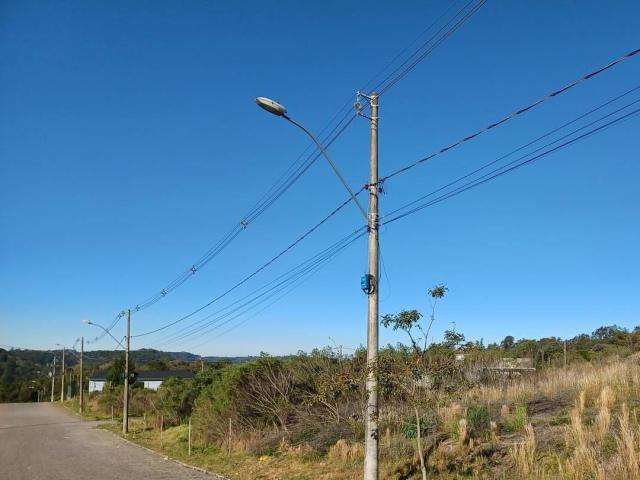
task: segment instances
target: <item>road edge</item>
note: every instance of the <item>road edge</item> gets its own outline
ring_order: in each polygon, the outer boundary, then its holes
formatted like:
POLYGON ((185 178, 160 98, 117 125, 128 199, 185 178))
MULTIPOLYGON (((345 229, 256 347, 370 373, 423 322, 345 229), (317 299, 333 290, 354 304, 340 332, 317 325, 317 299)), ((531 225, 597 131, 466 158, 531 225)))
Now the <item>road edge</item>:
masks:
MULTIPOLYGON (((186 463, 154 450, 139 444, 125 437, 110 430, 101 428, 94 428, 95 430, 107 432, 113 436, 122 440, 125 442, 137 447, 145 450, 153 454, 161 457, 165 460, 168 460, 187 468, 215 477, 219 480, 232 480, 217 473, 212 472, 200 467, 186 463)), ((81 415, 64 404, 57 404, 57 406, 80 418, 81 421, 96 421, 94 420, 85 420, 81 415)), ((107 420, 97 420, 107 423, 110 422, 107 420)), ((56 406, 56 401, 52 403, 56 406)))
POLYGON ((208 475, 214 477, 220 480, 231 480, 230 478, 226 477, 214 472, 209 471, 203 468, 183 462, 179 460, 139 444, 123 436, 113 432, 107 429, 102 429, 96 428, 96 430, 105 432, 129 444, 147 451, 166 460, 170 461, 177 464, 208 475))

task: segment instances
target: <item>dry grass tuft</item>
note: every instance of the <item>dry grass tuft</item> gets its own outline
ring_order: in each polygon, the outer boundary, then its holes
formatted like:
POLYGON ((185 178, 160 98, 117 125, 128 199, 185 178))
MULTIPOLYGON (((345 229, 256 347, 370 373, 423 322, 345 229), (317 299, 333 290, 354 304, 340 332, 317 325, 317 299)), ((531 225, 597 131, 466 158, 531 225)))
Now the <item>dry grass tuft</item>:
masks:
POLYGON ((528 424, 525 428, 525 435, 523 441, 512 446, 510 453, 515 465, 515 467, 521 478, 527 478, 531 476, 535 469, 536 441, 534 430, 531 424, 528 424))
POLYGON ((359 461, 364 458, 364 450, 362 444, 358 443, 356 444, 350 443, 340 438, 329 450, 327 456, 330 461, 352 462, 359 461))
POLYGON ((459 420, 458 424, 458 428, 457 432, 458 436, 458 441, 460 445, 462 445, 466 443, 468 436, 467 420, 463 418, 459 420))

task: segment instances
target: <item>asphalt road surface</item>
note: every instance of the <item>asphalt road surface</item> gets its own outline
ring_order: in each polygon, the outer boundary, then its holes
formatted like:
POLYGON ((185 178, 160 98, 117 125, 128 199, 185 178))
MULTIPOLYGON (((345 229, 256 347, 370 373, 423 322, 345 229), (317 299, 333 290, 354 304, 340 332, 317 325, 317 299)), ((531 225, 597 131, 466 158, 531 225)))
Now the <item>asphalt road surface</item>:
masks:
POLYGON ((97 422, 82 421, 76 416, 57 405, 46 403, 26 403, 22 404, 0 404, 0 479, 23 480, 108 480, 112 479, 169 480, 177 479, 194 480, 220 480, 220 478, 187 468, 124 441, 112 434, 95 428, 97 422))

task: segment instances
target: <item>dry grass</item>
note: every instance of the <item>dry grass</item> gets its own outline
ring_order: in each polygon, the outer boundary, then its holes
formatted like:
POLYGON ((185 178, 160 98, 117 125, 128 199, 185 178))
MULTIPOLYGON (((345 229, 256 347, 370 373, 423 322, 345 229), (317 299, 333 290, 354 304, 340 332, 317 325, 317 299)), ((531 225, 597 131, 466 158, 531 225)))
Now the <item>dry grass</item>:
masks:
MULTIPOLYGON (((529 378, 523 378, 501 386, 486 386, 475 388, 460 402, 441 403, 437 411, 439 425, 449 433, 449 439, 437 447, 429 459, 429 477, 440 480, 457 478, 586 480, 640 480, 640 427, 636 411, 640 403, 640 366, 636 357, 597 366, 585 363, 562 369, 550 369, 529 378), (490 406, 491 421, 484 437, 470 436, 470 425, 466 419, 467 409, 479 405, 490 406), (510 428, 509 424, 518 408, 525 408, 524 427, 510 428), (554 408, 545 411, 525 410, 542 399, 554 408)), ((326 455, 314 455, 303 446, 280 445, 276 454, 257 456, 249 453, 261 437, 247 432, 232 439, 230 456, 227 446, 207 447, 196 443, 192 457, 187 457, 183 426, 167 429, 160 444, 158 432, 152 428, 145 431, 143 421, 133 420, 133 440, 171 456, 226 475, 231 478, 347 480, 361 477, 363 445, 342 439, 330 447, 326 455)), ((402 411, 389 409, 384 418, 385 426, 381 434, 381 479, 420 479, 413 443, 393 427, 405 417, 402 411)))
POLYGON ((564 428, 563 445, 541 452, 536 447, 536 434, 544 436, 553 429, 550 425, 542 423, 535 434, 532 426, 528 424, 523 440, 511 446, 510 453, 517 478, 530 479, 554 478, 565 480, 623 480, 640 479, 640 428, 635 409, 631 412, 626 402, 633 401, 635 406, 640 392, 640 368, 635 358, 599 366, 582 365, 563 371, 556 370, 502 389, 499 396, 497 388, 483 388, 479 390, 484 400, 496 400, 527 401, 543 392, 548 398, 573 396, 573 405, 567 413, 568 423, 564 428), (555 456, 555 462, 541 461, 555 456))
POLYGON ((344 462, 342 463, 360 461, 364 458, 364 449, 362 444, 356 444, 350 443, 340 438, 328 451, 327 457, 330 461, 337 462, 344 462))
POLYGON ((521 478, 526 478, 531 476, 535 470, 536 440, 534 430, 531 424, 528 424, 525 428, 525 433, 524 440, 520 443, 513 445, 510 452, 514 462, 516 470, 521 478))
POLYGON ((576 364, 566 369, 550 369, 545 371, 502 386, 480 386, 471 391, 468 396, 478 399, 486 403, 508 402, 515 403, 526 401, 536 395, 543 395, 550 398, 555 398, 569 391, 576 393, 584 391, 586 404, 591 403, 600 396, 601 392, 605 386, 609 386, 613 394, 617 394, 623 398, 638 390, 640 383, 640 370, 636 368, 629 369, 630 364, 637 367, 637 361, 634 357, 626 361, 613 361, 600 367, 585 363, 576 364))

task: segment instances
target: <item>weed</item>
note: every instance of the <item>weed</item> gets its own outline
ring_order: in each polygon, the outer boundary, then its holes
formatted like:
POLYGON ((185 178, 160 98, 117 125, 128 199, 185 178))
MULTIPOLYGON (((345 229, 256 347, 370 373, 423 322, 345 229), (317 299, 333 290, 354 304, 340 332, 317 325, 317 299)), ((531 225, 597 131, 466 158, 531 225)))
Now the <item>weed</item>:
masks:
POLYGON ((467 419, 470 436, 477 438, 483 437, 488 431, 490 427, 490 418, 488 410, 483 404, 478 406, 472 406, 467 409, 467 419))
POLYGON ((527 410, 525 405, 520 404, 515 406, 513 412, 507 415, 504 420, 504 426, 507 431, 512 433, 519 432, 524 430, 527 423, 527 410))

